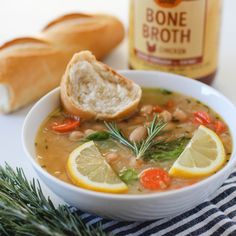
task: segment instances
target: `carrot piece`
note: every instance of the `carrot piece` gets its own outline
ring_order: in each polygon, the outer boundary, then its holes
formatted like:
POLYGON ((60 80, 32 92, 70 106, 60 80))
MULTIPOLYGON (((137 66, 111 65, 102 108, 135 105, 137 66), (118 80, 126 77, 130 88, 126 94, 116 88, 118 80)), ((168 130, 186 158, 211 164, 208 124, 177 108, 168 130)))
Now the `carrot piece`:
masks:
POLYGON ((193 120, 199 123, 204 125, 209 124, 212 122, 212 119, 208 113, 204 111, 198 111, 194 112, 194 114, 195 119, 193 120))
POLYGON ((215 130, 217 134, 219 134, 223 133, 226 129, 226 127, 224 123, 218 120, 217 119, 214 123, 215 130))
POLYGON ((170 185, 171 179, 169 175, 165 170, 158 168, 151 168, 144 170, 141 174, 140 178, 140 182, 144 188, 146 188, 152 190, 164 189, 168 187, 170 185))
POLYGON ((61 133, 65 133, 73 130, 79 126, 80 125, 80 121, 79 120, 69 119, 65 119, 63 123, 59 124, 58 123, 54 123, 52 127, 51 127, 53 131, 55 131, 61 133))
POLYGON ((154 105, 152 109, 153 112, 158 113, 162 112, 163 110, 163 108, 158 105, 154 105))

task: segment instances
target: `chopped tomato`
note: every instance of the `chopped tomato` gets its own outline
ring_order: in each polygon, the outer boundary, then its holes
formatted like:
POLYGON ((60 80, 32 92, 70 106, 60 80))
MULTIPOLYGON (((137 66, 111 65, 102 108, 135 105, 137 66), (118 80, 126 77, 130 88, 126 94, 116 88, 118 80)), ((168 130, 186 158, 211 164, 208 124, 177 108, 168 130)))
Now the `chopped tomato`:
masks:
POLYGON ((52 130, 57 131, 55 132, 65 133, 73 130, 79 126, 80 125, 80 121, 79 120, 69 119, 65 119, 63 123, 57 124, 59 123, 54 123, 52 127, 52 130))
POLYGON ((152 109, 153 112, 159 113, 163 111, 163 108, 162 107, 158 105, 154 105, 152 109))
POLYGON ((142 172, 140 178, 140 182, 143 186, 145 188, 152 190, 164 189, 168 187, 170 184, 171 179, 169 175, 165 170, 158 168, 149 168, 151 169, 147 169, 142 172))
POLYGON ((224 123, 218 120, 217 119, 214 123, 215 130, 217 134, 219 134, 223 133, 226 129, 226 127, 224 123))
POLYGON ((204 111, 196 111, 198 112, 194 112, 194 120, 197 124, 198 123, 205 125, 210 124, 212 121, 212 119, 208 113, 204 111))

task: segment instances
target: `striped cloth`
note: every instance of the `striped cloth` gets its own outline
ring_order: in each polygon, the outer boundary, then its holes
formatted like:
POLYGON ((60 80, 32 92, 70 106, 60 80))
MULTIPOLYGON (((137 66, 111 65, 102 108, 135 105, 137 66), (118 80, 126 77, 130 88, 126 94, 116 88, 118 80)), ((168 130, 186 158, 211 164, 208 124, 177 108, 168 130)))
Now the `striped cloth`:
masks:
POLYGON ((193 209, 187 211, 175 217, 161 219, 153 221, 141 222, 120 222, 112 220, 108 220, 79 211, 79 213, 84 222, 90 225, 95 225, 99 222, 101 224, 103 229, 110 235, 125 236, 123 235, 142 236, 154 235, 161 236, 163 235, 168 236, 183 236, 187 235, 196 236, 200 235, 209 236, 209 235, 216 236, 221 236, 236 235, 236 169, 221 187, 217 191, 211 198, 200 204, 193 209))

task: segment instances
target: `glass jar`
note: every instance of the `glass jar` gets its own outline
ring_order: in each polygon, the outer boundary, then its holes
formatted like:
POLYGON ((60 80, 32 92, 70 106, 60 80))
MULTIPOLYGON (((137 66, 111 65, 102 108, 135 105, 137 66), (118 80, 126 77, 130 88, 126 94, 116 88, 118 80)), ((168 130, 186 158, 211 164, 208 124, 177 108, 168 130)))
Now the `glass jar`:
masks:
POLYGON ((214 78, 217 69, 218 53, 221 6, 222 0, 131 0, 130 5, 130 18, 129 41, 129 64, 131 69, 152 70, 157 70, 179 74, 208 83, 211 83, 214 78))

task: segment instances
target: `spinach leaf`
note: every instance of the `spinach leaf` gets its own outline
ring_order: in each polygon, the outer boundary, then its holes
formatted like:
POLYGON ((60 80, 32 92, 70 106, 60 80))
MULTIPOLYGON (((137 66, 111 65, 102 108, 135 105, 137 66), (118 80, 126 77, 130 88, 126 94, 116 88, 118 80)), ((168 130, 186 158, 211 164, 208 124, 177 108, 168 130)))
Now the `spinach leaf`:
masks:
POLYGON ((189 138, 185 137, 181 137, 174 140, 170 141, 161 140, 154 143, 147 153, 145 155, 144 160, 149 161, 161 161, 174 160, 178 158, 185 148, 189 141, 189 138))
POLYGON ((133 169, 129 168, 130 169, 125 169, 121 171, 120 170, 119 176, 121 180, 128 184, 132 183, 133 181, 138 180, 138 176, 137 172, 133 169))
POLYGON ((86 139, 95 141, 99 141, 108 139, 110 136, 108 132, 104 131, 99 131, 95 132, 87 136, 86 139))

